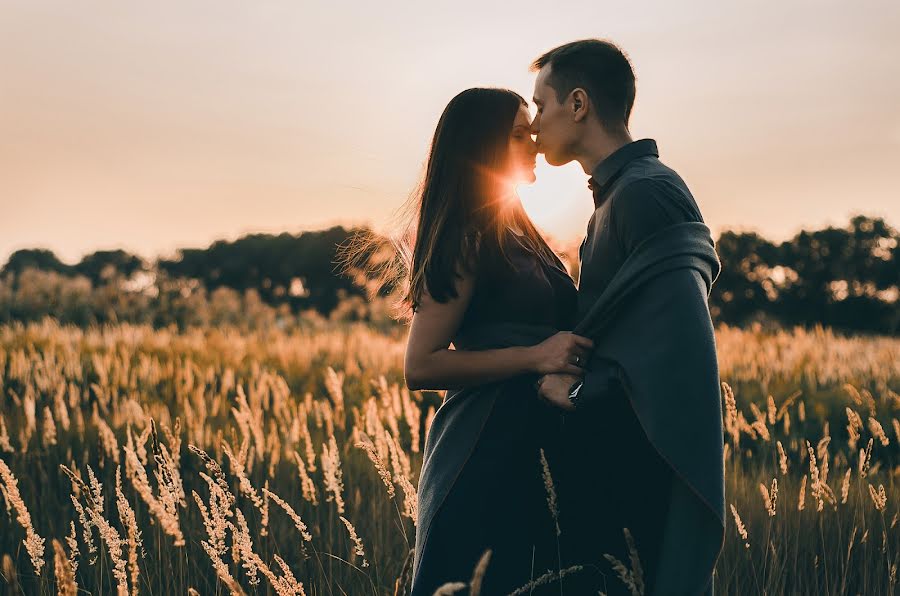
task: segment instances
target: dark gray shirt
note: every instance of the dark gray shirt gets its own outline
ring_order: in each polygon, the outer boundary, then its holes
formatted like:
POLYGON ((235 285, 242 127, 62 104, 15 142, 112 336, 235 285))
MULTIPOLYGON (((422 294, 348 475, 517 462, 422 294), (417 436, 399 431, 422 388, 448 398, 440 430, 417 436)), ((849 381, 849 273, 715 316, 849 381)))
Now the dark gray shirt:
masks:
MULTIPOLYGON (((580 272, 578 294, 579 321, 600 296, 627 258, 642 241, 656 232, 671 225, 686 222, 704 222, 698 207, 682 178, 673 170, 660 162, 656 142, 651 139, 642 139, 625 145, 611 154, 596 167, 589 181, 589 187, 593 191, 595 210, 589 222, 586 236, 580 248, 580 272)), ((595 401, 618 379, 619 371, 614 363, 594 360, 579 393, 579 405, 595 401)))

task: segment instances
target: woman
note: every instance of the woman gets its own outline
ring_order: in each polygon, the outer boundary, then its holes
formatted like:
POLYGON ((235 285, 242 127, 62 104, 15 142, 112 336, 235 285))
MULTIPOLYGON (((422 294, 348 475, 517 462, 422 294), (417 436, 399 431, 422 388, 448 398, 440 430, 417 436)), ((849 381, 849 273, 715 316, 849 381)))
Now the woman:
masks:
POLYGON ((583 376, 582 364, 593 344, 589 339, 556 330, 571 328, 576 310, 576 287, 562 264, 528 219, 513 188, 517 183, 534 181, 536 146, 530 135, 530 118, 525 100, 510 90, 478 88, 461 92, 446 107, 434 135, 423 186, 417 197, 417 226, 409 266, 409 288, 404 300, 413 313, 405 362, 406 384, 412 389, 449 389, 428 436, 419 491, 419 519, 412 595, 429 595, 444 582, 467 581, 486 548, 492 551, 481 594, 505 594, 557 566, 557 533, 541 474, 540 448, 551 449, 561 412, 538 399, 533 384, 540 374, 560 372, 583 376), (504 327, 541 329, 542 342, 508 339, 504 348, 488 338, 488 331, 504 327), (461 415, 461 406, 491 409, 482 427, 470 427, 476 416, 461 415))

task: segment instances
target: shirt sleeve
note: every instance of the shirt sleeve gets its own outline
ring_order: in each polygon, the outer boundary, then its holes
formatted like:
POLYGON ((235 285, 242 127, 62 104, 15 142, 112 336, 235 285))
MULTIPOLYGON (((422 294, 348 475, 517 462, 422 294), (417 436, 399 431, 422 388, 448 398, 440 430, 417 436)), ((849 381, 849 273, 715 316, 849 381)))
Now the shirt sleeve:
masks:
POLYGON ((615 361, 604 358, 596 358, 591 361, 591 369, 586 371, 582 386, 578 393, 577 404, 577 410, 591 409, 594 405, 601 403, 605 394, 617 390, 620 382, 620 367, 615 361))
POLYGON ((644 178, 633 181, 619 191, 613 199, 611 207, 611 214, 620 249, 626 258, 642 241, 657 232, 673 224, 686 221, 687 217, 678 208, 673 198, 669 196, 663 184, 651 178, 644 178))

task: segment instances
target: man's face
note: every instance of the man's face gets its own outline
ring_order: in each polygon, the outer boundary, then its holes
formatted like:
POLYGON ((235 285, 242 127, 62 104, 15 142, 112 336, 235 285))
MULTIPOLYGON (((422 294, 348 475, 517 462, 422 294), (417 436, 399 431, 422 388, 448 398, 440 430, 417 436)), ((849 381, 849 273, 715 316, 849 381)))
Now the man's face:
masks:
POLYGON ((536 79, 533 100, 536 105, 537 112, 532 124, 531 132, 535 135, 538 151, 544 154, 546 160, 550 165, 557 166, 563 165, 575 159, 572 150, 575 139, 575 129, 574 112, 569 105, 571 97, 565 98, 561 104, 558 100, 555 90, 547 84, 551 66, 547 65, 539 71, 536 79))

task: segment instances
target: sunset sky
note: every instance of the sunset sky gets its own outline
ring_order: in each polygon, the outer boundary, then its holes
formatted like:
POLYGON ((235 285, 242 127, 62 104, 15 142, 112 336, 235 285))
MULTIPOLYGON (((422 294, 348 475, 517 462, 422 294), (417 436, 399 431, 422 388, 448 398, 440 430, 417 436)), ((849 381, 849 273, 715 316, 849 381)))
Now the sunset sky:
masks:
MULTIPOLYGON (((2 0, 0 14, 0 264, 18 248, 48 247, 69 263, 94 250, 120 247, 150 257, 252 232, 297 232, 338 223, 383 225, 418 181, 434 126, 449 98, 472 86, 508 86, 530 99, 534 77, 527 65, 542 52, 564 42, 592 36, 615 40, 629 53, 639 80, 631 134, 658 140, 662 160, 683 175, 714 232, 733 227, 783 239, 803 228, 845 224, 855 212, 884 217, 897 228, 900 222, 900 5, 895 1, 769 0, 730 2, 492 2, 472 0, 449 2, 237 2, 231 1, 125 2, 2 0)), ((585 175, 576 164, 556 169, 539 163, 537 184, 522 191, 524 204, 540 226, 558 239, 580 238, 592 206, 585 175)))

